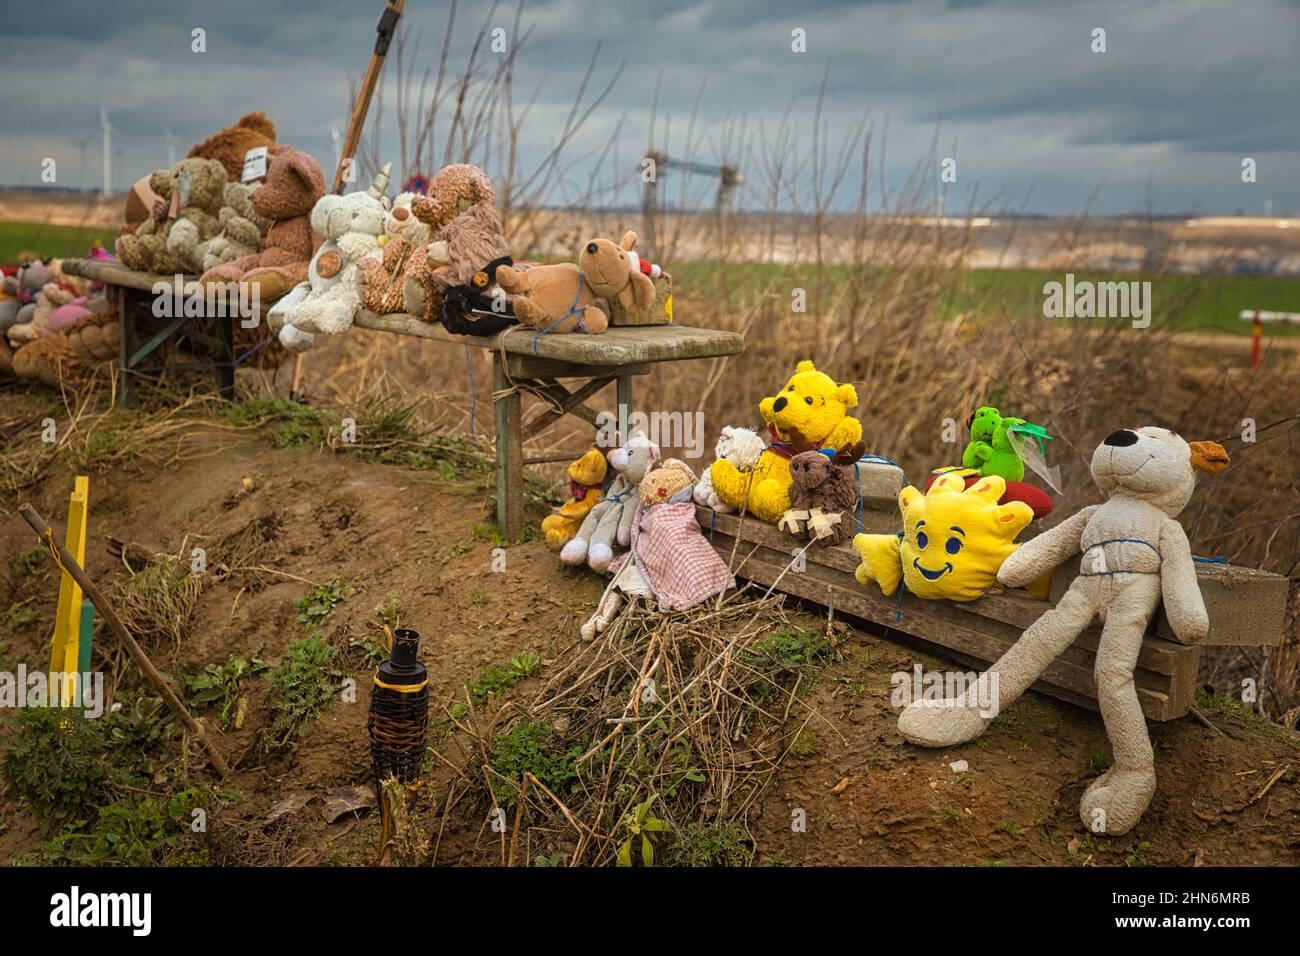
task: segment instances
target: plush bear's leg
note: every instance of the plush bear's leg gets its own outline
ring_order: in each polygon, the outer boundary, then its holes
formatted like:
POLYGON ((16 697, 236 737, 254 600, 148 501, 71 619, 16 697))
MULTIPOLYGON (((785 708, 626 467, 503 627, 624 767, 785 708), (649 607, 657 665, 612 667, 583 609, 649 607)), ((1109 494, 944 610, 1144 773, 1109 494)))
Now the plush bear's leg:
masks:
POLYGON ((1159 575, 1110 576, 1102 636, 1098 648, 1095 671, 1099 704, 1114 756, 1114 765, 1086 789, 1080 804, 1080 819, 1092 832, 1118 835, 1128 832, 1138 821, 1154 795, 1156 783, 1153 752, 1143 711, 1139 702, 1133 675, 1146 626, 1159 598, 1159 575))
POLYGON ((613 559, 613 547, 617 534, 622 512, 622 507, 611 507, 602 516, 592 537, 588 552, 588 564, 594 570, 600 573, 605 573, 613 559))
POLYGON ((584 640, 593 640, 597 634, 602 633, 623 605, 625 598, 621 591, 613 587, 609 587, 599 603, 596 613, 580 628, 580 634, 584 640))
POLYGON ((738 510, 745 502, 749 484, 750 475, 740 472, 731 462, 720 458, 711 465, 709 472, 715 493, 723 503, 738 510))
POLYGON ((916 700, 903 709, 898 722, 899 732, 909 741, 923 746, 942 747, 969 741, 980 735, 995 715, 1013 703, 1046 668, 1092 621, 1098 609, 1097 577, 1076 578, 1056 607, 1043 614, 999 660, 980 676, 979 683, 958 702, 916 700), (996 693, 996 706, 991 713, 981 712, 980 695, 985 688, 996 693))
POLYGON ((749 498, 749 511, 760 520, 775 524, 790 507, 789 487, 774 479, 769 478, 756 483, 751 490, 749 498))

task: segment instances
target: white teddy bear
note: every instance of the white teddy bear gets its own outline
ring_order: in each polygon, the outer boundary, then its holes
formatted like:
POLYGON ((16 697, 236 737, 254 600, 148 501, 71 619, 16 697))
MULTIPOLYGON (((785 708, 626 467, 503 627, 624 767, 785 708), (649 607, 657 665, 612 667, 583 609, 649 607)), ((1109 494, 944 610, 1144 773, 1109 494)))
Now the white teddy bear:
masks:
POLYGON ((421 195, 413 192, 404 192, 399 194, 393 202, 393 206, 387 217, 382 245, 396 238, 404 238, 410 240, 413 246, 427 245, 430 238, 430 227, 414 216, 412 206, 421 195))
MULTIPOLYGON (((718 460, 727 460, 740 472, 750 472, 755 468, 763 452, 767 447, 767 442, 753 430, 734 426, 724 426, 715 447, 715 453, 718 460)), ((704 469, 702 478, 695 487, 694 500, 698 504, 719 513, 728 513, 736 510, 721 501, 714 490, 710 469, 704 469)))
POLYGON ((326 238, 309 265, 307 282, 301 283, 270 309, 268 319, 271 328, 278 331, 281 344, 290 350, 301 351, 314 346, 314 333, 339 334, 349 329, 360 306, 357 263, 364 257, 377 252, 387 223, 390 205, 385 196, 392 164, 385 165, 368 189, 341 196, 330 194, 317 201, 311 212, 311 229, 326 238))

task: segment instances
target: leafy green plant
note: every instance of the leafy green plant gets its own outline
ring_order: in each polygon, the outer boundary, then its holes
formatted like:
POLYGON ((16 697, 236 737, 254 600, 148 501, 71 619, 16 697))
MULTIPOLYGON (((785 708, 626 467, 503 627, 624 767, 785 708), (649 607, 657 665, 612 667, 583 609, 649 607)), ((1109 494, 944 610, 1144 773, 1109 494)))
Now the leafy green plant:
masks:
POLYGON ((249 658, 241 658, 231 653, 224 664, 210 663, 200 672, 184 680, 184 686, 189 703, 199 706, 216 704, 220 723, 238 728, 242 725, 246 699, 243 693, 243 681, 246 676, 264 671, 270 666, 258 657, 264 645, 260 645, 249 658))
POLYGON ((822 660, 829 656, 833 649, 832 642, 818 629, 797 630, 787 625, 783 626, 754 642, 742 658, 748 665, 764 672, 792 671, 822 660))
POLYGON ((654 865, 654 835, 668 832, 669 828, 665 822, 651 814, 651 808, 657 797, 656 793, 640 803, 626 813, 621 824, 622 831, 626 835, 617 852, 616 860, 619 867, 633 867, 632 849, 639 838, 640 846, 640 858, 643 866, 650 867, 654 865))
POLYGON ((310 589, 308 594, 294 603, 300 610, 296 620, 310 628, 320 625, 333 614, 338 605, 355 593, 355 589, 351 588, 346 579, 333 579, 310 589))
POLYGON ((0 771, 10 790, 29 804, 39 825, 46 830, 94 806, 105 798, 111 785, 108 763, 104 758, 108 748, 105 721, 84 719, 80 710, 56 708, 22 708, 15 713, 16 730, 12 735, 0 771))
POLYGON ((321 636, 318 631, 309 636, 293 641, 287 646, 280 662, 266 677, 279 690, 275 705, 278 714, 273 725, 282 732, 281 742, 298 735, 307 722, 315 718, 323 707, 335 694, 346 675, 340 667, 338 650, 321 636))
POLYGON ((499 805, 509 806, 517 799, 525 774, 529 773, 553 792, 562 789, 578 777, 577 759, 583 752, 581 745, 575 743, 565 750, 554 749, 550 744, 554 731, 553 725, 530 721, 521 721, 509 730, 495 737, 491 762, 493 795, 499 805))
POLYGON ((746 865, 750 855, 745 832, 737 823, 727 820, 715 820, 691 823, 677 833, 675 841, 671 848, 673 861, 676 865, 692 867, 738 867, 746 865))
POLYGON ((477 703, 482 703, 491 695, 497 695, 509 689, 535 672, 541 662, 541 657, 531 650, 525 650, 515 657, 505 666, 493 666, 484 671, 469 687, 469 694, 477 703))
POLYGON ((390 629, 395 630, 399 627, 401 609, 399 592, 392 590, 385 599, 373 609, 373 615, 390 629))

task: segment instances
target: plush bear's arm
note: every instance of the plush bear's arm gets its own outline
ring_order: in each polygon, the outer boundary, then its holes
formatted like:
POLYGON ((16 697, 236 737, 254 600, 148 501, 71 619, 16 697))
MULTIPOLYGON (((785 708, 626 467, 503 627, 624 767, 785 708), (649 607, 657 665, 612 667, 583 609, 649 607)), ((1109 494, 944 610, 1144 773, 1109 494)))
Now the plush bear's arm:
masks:
POLYGON ((632 489, 622 503, 622 513, 617 531, 617 542, 622 547, 629 547, 631 538, 631 531, 638 503, 637 489, 632 489))
POLYGON ((845 416, 826 438, 823 442, 823 447, 839 449, 856 444, 862 437, 862 424, 855 418, 845 416))
POLYGON ((370 234, 356 232, 343 235, 338 241, 338 246, 345 256, 348 262, 356 262, 368 253, 378 248, 378 238, 370 234))
POLYGON ((1161 561, 1161 587, 1165 613, 1175 637, 1183 644, 1195 644, 1205 639, 1209 628, 1208 615, 1196 576, 1195 568, 1186 534, 1177 520, 1171 518, 1167 520, 1162 528, 1159 541, 1161 561))
POLYGON ((1086 525, 1099 506, 1094 505, 1086 507, 1056 527, 1026 542, 1004 561, 998 571, 997 580, 1006 587, 1025 587, 1046 572, 1080 551, 1082 534, 1086 525))
POLYGON ((652 280, 640 272, 633 272, 629 284, 619 293, 619 301, 628 311, 634 314, 644 313, 654 302, 656 291, 652 280))

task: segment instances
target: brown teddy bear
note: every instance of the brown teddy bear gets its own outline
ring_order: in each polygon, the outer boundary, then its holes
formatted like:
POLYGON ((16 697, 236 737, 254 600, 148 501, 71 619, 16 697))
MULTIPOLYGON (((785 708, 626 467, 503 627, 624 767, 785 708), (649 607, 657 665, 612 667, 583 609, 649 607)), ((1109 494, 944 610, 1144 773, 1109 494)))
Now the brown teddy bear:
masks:
POLYGON ((220 162, 224 168, 229 181, 238 182, 242 179, 245 155, 251 148, 266 147, 273 153, 276 145, 276 126, 263 112, 253 112, 242 117, 232 126, 224 129, 191 148, 188 157, 214 159, 220 162))
POLYGON ((866 444, 860 441, 838 451, 831 458, 819 451, 807 451, 794 455, 790 462, 791 486, 790 491, 791 509, 782 518, 781 526, 797 534, 807 533, 815 544, 835 545, 847 540, 854 531, 849 519, 856 512, 859 496, 859 484, 851 466, 865 454, 866 444))
POLYGON ((269 219, 258 214, 253 204, 253 198, 261 183, 246 183, 233 181, 226 184, 224 192, 224 204, 219 211, 220 232, 203 244, 201 271, 205 272, 227 262, 259 252, 264 246, 266 233, 272 223, 269 219))
POLYGON ((326 190, 324 175, 316 161, 308 154, 287 146, 280 146, 269 164, 266 181, 253 195, 252 208, 259 215, 272 221, 263 252, 242 257, 208 270, 200 279, 205 286, 214 283, 243 282, 256 285, 261 303, 277 299, 301 282, 307 281, 308 264, 323 240, 313 232, 310 223, 310 211, 326 190))
POLYGON ((525 270, 502 266, 497 269, 497 282, 506 293, 511 295, 515 315, 521 323, 544 331, 569 332, 576 330, 598 333, 607 329, 609 303, 617 301, 631 312, 642 312, 653 303, 655 292, 652 280, 639 269, 639 260, 632 251, 637 235, 629 230, 617 245, 609 239, 593 239, 585 243, 577 262, 538 266, 525 270))
POLYGON ((195 271, 199 263, 192 260, 192 243, 213 237, 220 230, 217 215, 221 207, 224 188, 227 181, 225 170, 217 160, 188 157, 167 170, 159 170, 151 175, 149 186, 158 197, 151 215, 132 232, 123 232, 116 241, 117 257, 131 269, 162 274, 181 274, 195 271), (183 224, 184 241, 171 240, 171 234, 178 224, 183 224))
POLYGON ((378 314, 406 311, 429 322, 437 321, 446 289, 468 283, 489 263, 509 253, 502 226, 494 208, 495 194, 491 181, 480 168, 467 164, 455 164, 442 168, 429 183, 426 196, 416 198, 410 207, 415 218, 426 227, 431 240, 427 244, 397 236, 386 245, 382 260, 367 260, 360 263, 362 305, 378 314))

